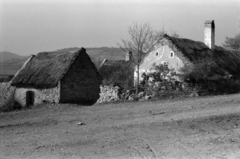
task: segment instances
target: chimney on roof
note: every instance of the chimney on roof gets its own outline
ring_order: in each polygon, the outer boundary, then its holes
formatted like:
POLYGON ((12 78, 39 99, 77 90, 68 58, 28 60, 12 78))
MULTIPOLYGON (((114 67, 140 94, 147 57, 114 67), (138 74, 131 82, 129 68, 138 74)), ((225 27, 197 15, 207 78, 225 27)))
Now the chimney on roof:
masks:
POLYGON ((210 49, 214 49, 215 43, 215 27, 214 20, 209 20, 204 23, 205 24, 204 33, 204 41, 205 45, 207 45, 210 49))
POLYGON ((128 52, 126 52, 126 57, 125 61, 131 61, 132 59, 132 52, 130 51, 128 52))

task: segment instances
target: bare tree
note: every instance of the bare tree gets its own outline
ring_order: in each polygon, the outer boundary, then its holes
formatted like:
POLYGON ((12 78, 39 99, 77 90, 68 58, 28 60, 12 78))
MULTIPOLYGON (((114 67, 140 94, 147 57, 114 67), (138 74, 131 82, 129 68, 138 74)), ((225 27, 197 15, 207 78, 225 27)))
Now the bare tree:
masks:
POLYGON ((137 68, 137 73, 136 88, 136 92, 138 95, 139 77, 139 67, 141 62, 142 62, 144 55, 154 50, 155 46, 161 42, 159 41, 163 38, 164 34, 164 31, 158 32, 159 31, 154 31, 152 27, 149 23, 143 23, 137 24, 139 23, 134 23, 132 27, 131 25, 128 29, 128 33, 130 37, 130 40, 127 40, 121 39, 122 41, 122 45, 120 44, 118 44, 119 47, 126 52, 132 52, 132 59, 135 64, 136 64, 137 68))
POLYGON ((233 38, 227 37, 226 36, 225 43, 223 44, 223 48, 224 47, 228 49, 235 50, 240 50, 240 33, 238 34, 234 37, 233 38))

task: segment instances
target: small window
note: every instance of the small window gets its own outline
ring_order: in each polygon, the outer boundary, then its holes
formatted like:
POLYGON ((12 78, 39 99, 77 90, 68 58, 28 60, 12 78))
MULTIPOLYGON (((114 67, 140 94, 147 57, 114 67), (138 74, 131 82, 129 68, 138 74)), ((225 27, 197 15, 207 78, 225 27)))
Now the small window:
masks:
POLYGON ((170 53, 170 57, 174 57, 174 52, 172 50, 170 53))
POLYGON ((159 56, 159 54, 160 53, 156 52, 156 56, 159 56))

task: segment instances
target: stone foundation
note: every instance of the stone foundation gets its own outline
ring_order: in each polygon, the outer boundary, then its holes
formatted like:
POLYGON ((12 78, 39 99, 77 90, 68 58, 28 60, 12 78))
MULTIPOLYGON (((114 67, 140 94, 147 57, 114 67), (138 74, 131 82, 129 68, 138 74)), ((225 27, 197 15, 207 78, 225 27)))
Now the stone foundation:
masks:
POLYGON ((97 102, 98 103, 100 103, 111 102, 120 100, 119 93, 119 87, 117 86, 113 87, 115 86, 100 86, 100 97, 97 102))

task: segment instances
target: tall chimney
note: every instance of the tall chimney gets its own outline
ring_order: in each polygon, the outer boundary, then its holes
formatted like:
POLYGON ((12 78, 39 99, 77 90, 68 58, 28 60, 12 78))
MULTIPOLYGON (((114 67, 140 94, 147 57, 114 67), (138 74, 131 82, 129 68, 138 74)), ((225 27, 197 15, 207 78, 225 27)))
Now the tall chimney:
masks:
POLYGON ((210 49, 214 49, 215 43, 215 27, 214 20, 209 20, 204 23, 205 24, 204 33, 204 41, 205 45, 207 45, 210 49))
POLYGON ((126 57, 125 61, 131 61, 132 57, 132 52, 130 51, 126 53, 126 57))

